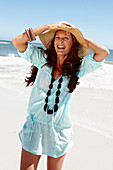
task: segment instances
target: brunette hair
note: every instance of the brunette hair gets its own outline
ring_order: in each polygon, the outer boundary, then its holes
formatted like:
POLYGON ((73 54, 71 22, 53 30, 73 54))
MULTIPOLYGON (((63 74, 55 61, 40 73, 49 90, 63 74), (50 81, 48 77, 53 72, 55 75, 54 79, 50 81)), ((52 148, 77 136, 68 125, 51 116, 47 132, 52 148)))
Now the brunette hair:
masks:
MULTIPOLYGON (((66 58, 61 67, 62 75, 67 77, 69 80, 68 87, 69 91, 67 92, 72 93, 73 91, 79 83, 78 81, 79 77, 78 78, 77 74, 80 70, 80 68, 82 61, 83 57, 80 58, 78 55, 78 51, 80 46, 79 42, 78 42, 73 34, 71 34, 72 36, 73 44, 67 58, 66 58)), ((54 71, 56 68, 57 55, 54 47, 54 43, 55 35, 54 38, 52 41, 49 49, 44 49, 41 47, 37 47, 40 49, 43 56, 43 58, 45 53, 47 56, 46 60, 48 65, 48 66, 53 68, 54 71)), ((34 82, 38 71, 38 68, 33 65, 31 67, 31 75, 30 77, 26 77, 25 82, 27 82, 27 83, 26 87, 30 85, 31 84, 32 86, 34 82)))

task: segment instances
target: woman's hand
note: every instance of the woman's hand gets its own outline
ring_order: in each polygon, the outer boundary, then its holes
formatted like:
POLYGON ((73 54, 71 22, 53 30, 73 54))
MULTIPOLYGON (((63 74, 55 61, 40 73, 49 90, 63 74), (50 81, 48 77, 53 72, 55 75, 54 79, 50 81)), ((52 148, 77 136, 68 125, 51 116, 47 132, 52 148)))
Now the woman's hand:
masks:
POLYGON ((91 40, 84 38, 86 42, 89 47, 90 48, 94 51, 95 55, 94 54, 94 59, 97 61, 103 61, 109 54, 109 50, 107 48, 100 44, 91 40))
POLYGON ((60 28, 71 27, 75 27, 73 25, 68 23, 64 21, 60 21, 62 22, 51 23, 53 24, 48 24, 49 29, 54 28, 60 28))

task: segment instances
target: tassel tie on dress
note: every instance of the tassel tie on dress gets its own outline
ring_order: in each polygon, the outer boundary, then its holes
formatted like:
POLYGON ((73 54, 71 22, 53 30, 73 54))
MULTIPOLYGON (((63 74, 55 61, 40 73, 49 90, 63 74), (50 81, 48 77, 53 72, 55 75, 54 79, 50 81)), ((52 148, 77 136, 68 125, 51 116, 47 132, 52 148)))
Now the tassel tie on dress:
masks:
MULTIPOLYGON (((35 121, 34 121, 28 117, 28 121, 30 121, 26 123, 30 123, 30 125, 27 136, 29 139, 29 144, 31 141, 32 137, 35 126, 35 121)), ((28 126, 26 125, 25 125, 24 126, 28 126)), ((24 128, 25 128, 26 127, 24 127, 24 128)))

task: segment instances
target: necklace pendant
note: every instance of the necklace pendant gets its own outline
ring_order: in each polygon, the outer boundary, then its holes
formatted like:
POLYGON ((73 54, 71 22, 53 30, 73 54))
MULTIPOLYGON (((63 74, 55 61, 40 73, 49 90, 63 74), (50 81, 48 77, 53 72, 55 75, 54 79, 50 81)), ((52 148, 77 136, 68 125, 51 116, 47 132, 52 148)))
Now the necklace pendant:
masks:
POLYGON ((51 109, 47 110, 47 114, 53 114, 53 110, 49 110, 51 109))

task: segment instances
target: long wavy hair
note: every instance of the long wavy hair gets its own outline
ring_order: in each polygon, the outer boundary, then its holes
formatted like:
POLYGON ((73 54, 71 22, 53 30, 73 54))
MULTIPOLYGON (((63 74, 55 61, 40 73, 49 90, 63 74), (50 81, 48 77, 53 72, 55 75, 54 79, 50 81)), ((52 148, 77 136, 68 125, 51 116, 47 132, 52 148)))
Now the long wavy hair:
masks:
MULTIPOLYGON (((69 91, 67 92, 72 93, 73 91, 79 83, 78 81, 79 77, 78 78, 77 74, 80 70, 80 68, 82 61, 83 57, 79 57, 78 55, 78 51, 80 46, 79 42, 78 42, 73 34, 72 35, 71 33, 72 37, 73 44, 69 53, 67 57, 64 61, 61 67, 61 71, 63 76, 66 76, 69 80, 68 87, 69 91)), ((45 59, 44 55, 46 54, 47 56, 46 60, 47 62, 44 66, 47 64, 48 66, 53 68, 53 72, 57 69, 56 66, 57 59, 57 55, 54 47, 54 43, 55 35, 54 38, 51 43, 50 48, 46 49, 45 49, 41 47, 37 47, 40 49, 43 56, 45 59)), ((38 68, 33 65, 31 67, 31 76, 29 77, 26 76, 25 82, 27 83, 26 87, 30 85, 33 85, 34 82, 38 71, 38 68)))

